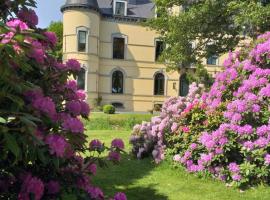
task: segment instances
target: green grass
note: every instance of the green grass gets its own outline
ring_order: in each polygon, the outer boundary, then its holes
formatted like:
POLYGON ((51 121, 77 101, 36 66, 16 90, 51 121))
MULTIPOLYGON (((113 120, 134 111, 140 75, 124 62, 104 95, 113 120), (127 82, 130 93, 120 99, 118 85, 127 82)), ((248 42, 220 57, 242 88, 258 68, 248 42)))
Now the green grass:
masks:
MULTIPOLYGON (((129 200, 270 200, 270 187, 260 186, 241 193, 235 188, 228 188, 222 183, 211 179, 199 178, 180 169, 175 169, 166 161, 159 165, 154 164, 151 159, 138 160, 131 157, 128 154, 123 156, 121 163, 118 165, 114 165, 110 164, 108 169, 99 169, 97 175, 93 180, 94 183, 103 188, 106 195, 111 196, 118 191, 122 191, 126 193, 129 200)), ((125 141, 127 152, 129 148, 128 139, 131 131, 88 130, 89 139, 93 139, 97 138, 103 141, 108 145, 113 138, 121 138, 125 141)))
POLYGON ((150 119, 154 116, 150 114, 112 114, 112 115, 100 113, 92 113, 90 116, 90 120, 89 122, 85 122, 87 130, 129 130, 133 128, 133 126, 144 121, 150 121, 150 119))

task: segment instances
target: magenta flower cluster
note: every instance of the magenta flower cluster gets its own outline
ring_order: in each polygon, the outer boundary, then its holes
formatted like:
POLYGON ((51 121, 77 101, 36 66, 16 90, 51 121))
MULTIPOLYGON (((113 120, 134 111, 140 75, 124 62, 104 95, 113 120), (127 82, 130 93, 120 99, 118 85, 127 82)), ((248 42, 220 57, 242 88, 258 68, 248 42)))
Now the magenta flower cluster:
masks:
MULTIPOLYGON (((7 98, 1 99, 0 109, 5 111, 4 121, 10 121, 1 125, 6 130, 5 139, 0 135, 0 153, 6 164, 0 171, 0 196, 4 199, 34 200, 66 198, 64 196, 74 196, 79 199, 91 199, 100 200, 107 199, 100 188, 95 186, 91 181, 91 176, 96 175, 100 163, 107 161, 99 155, 106 149, 110 149, 107 159, 117 162, 121 160, 121 152, 124 148, 124 142, 120 139, 113 140, 110 148, 106 148, 99 140, 92 140, 89 145, 85 145, 87 136, 84 132, 84 125, 82 118, 87 120, 90 113, 90 108, 86 100, 87 96, 84 90, 78 90, 77 82, 69 79, 77 76, 82 67, 76 59, 70 59, 65 63, 59 63, 52 53, 57 43, 56 33, 48 32, 36 28, 38 21, 38 17, 32 9, 27 8, 32 2, 18 1, 13 1, 11 9, 18 7, 19 11, 14 10, 14 18, 1 20, 7 24, 0 24, 0 41, 3 52, 1 66, 6 73, 1 74, 4 85, 8 86, 4 91, 7 98), (89 155, 84 158, 79 155, 85 154, 89 155)), ((117 193, 112 199, 119 200, 125 200, 126 196, 122 193, 117 193)))
POLYGON ((225 70, 217 74, 214 83, 209 92, 204 92, 201 96, 196 87, 191 86, 189 95, 185 98, 171 98, 163 104, 163 109, 160 116, 153 118, 151 122, 135 126, 131 138, 131 142, 133 145, 133 151, 139 159, 148 152, 153 152, 154 159, 158 162, 164 158, 165 147, 176 153, 172 156, 174 161, 186 167, 187 171, 195 173, 210 173, 215 178, 228 182, 232 182, 240 186, 252 185, 269 179, 270 155, 269 149, 270 145, 270 109, 269 105, 270 101, 270 71, 269 67, 270 55, 270 33, 266 33, 258 37, 259 41, 249 46, 250 50, 248 54, 246 49, 234 53, 230 52, 228 58, 224 63, 225 70), (172 144, 172 137, 175 144, 172 144))

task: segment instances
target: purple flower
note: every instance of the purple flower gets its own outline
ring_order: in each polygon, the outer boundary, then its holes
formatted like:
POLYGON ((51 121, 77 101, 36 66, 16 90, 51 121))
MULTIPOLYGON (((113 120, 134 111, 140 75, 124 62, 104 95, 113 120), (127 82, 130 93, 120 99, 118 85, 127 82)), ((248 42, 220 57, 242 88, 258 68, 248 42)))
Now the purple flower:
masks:
POLYGON ((45 140, 45 143, 49 145, 50 149, 50 153, 52 154, 56 154, 57 157, 64 157, 65 151, 68 146, 68 144, 64 137, 54 134, 50 134, 52 135, 48 135, 45 140))
POLYGON ((69 80, 66 84, 65 88, 66 88, 73 91, 74 92, 78 91, 77 90, 77 81, 75 80, 69 80))
POLYGON ((114 139, 111 143, 111 145, 113 148, 124 149, 124 143, 122 139, 114 139))
POLYGON ((108 157, 108 159, 115 162, 119 162, 121 158, 120 155, 121 154, 115 151, 110 151, 108 157))
POLYGON ((88 188, 87 186, 87 191, 91 198, 92 199, 97 199, 95 200, 104 199, 104 195, 101 189, 97 187, 89 186, 88 188))
POLYGON ((59 182, 55 181, 51 181, 53 180, 49 181, 46 185, 47 193, 50 194, 56 194, 60 192, 60 186, 59 182))
POLYGON ((242 176, 238 174, 234 174, 232 177, 233 180, 236 181, 240 181, 242 178, 242 176))
POLYGON ((127 200, 127 198, 125 194, 120 192, 118 193, 114 196, 114 200, 127 200))
POLYGON ((33 100, 32 104, 33 108, 34 108, 47 115, 52 118, 54 118, 56 114, 56 111, 55 104, 51 98, 49 97, 40 97, 38 98, 33 100))
POLYGON ((18 12, 18 16, 21 20, 26 22, 29 26, 33 27, 37 25, 38 23, 38 17, 35 12, 34 10, 30 9, 23 9, 18 12))
POLYGON ((82 116, 88 117, 90 113, 90 108, 88 104, 89 103, 87 103, 83 101, 80 102, 81 111, 82 112, 80 112, 82 116))
POLYGON ((192 143, 190 146, 191 151, 192 150, 195 150, 197 148, 197 144, 196 143, 192 143))
POLYGON ((84 126, 83 124, 80 120, 76 118, 68 117, 67 120, 66 118, 62 124, 63 129, 67 131, 69 131, 73 133, 83 133, 84 131, 84 126))
POLYGON ((89 145, 90 150, 98 150, 102 149, 103 146, 100 140, 96 139, 95 139, 91 141, 89 145))
POLYGON ((41 64, 45 63, 44 62, 45 54, 45 52, 41 43, 37 41, 30 41, 30 42, 32 46, 32 48, 28 55, 31 58, 35 59, 36 61, 37 62, 41 64))
POLYGON ((21 187, 21 190, 18 197, 19 200, 24 200, 29 199, 31 194, 35 196, 35 200, 39 200, 42 198, 44 191, 44 186, 43 182, 39 179, 35 177, 30 176, 32 175, 27 175, 24 179, 23 183, 21 187))
POLYGON ((91 174, 96 175, 97 168, 96 164, 92 163, 88 165, 87 169, 91 174))
POLYGON ((66 103, 66 108, 69 112, 75 116, 76 116, 80 115, 81 111, 81 103, 77 101, 70 101, 66 103))
POLYGON ((67 68, 72 71, 80 71, 81 70, 81 66, 79 62, 77 60, 73 59, 69 59, 66 63, 67 68))
POLYGON ((49 43, 52 47, 56 47, 55 46, 57 42, 57 37, 55 33, 53 32, 45 32, 44 34, 46 37, 49 43))

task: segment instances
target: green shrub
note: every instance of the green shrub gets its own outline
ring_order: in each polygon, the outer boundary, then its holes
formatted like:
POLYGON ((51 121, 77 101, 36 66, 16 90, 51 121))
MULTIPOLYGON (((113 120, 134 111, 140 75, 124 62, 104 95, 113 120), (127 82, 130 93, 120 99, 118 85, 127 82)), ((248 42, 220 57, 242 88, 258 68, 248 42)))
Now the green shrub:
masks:
POLYGON ((105 105, 103 108, 103 112, 106 114, 115 114, 115 107, 112 105, 105 105))

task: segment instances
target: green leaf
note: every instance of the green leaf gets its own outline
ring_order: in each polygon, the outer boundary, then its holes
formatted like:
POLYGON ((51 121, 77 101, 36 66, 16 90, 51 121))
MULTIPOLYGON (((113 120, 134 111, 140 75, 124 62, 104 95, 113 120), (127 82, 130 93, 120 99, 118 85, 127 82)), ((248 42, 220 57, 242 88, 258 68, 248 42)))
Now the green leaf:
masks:
POLYGON ((6 124, 5 123, 7 122, 4 118, 0 117, 0 123, 6 124))
POLYGON ((16 137, 12 136, 14 135, 9 134, 4 134, 4 138, 7 146, 6 146, 8 150, 9 150, 13 153, 16 158, 18 158, 18 157, 20 153, 20 149, 16 140, 16 137))
POLYGON ((61 198, 61 199, 66 200, 77 200, 77 197, 73 194, 64 193, 61 198))

